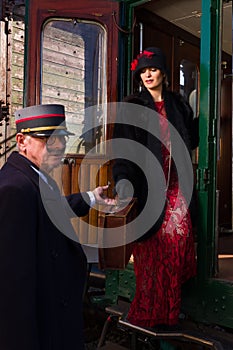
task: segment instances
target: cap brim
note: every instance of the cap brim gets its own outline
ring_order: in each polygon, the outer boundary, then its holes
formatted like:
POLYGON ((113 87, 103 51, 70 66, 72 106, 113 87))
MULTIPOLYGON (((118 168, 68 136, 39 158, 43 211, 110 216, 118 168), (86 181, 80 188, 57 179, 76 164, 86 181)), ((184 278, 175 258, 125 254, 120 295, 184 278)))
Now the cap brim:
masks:
POLYGON ((30 134, 33 135, 40 137, 48 137, 53 135, 56 136, 56 135, 59 136, 64 136, 75 135, 75 134, 67 130, 45 130, 47 131, 43 131, 30 134))

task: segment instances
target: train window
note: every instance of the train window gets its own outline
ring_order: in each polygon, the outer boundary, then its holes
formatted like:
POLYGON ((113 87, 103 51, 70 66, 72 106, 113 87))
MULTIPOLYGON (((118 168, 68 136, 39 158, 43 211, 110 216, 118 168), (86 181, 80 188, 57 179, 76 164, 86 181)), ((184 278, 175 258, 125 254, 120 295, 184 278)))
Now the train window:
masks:
POLYGON ((107 99, 106 78, 106 31, 99 23, 75 19, 55 19, 48 20, 44 25, 42 36, 41 79, 41 99, 42 103, 60 103, 65 106, 68 128, 76 134, 70 138, 67 147, 67 153, 84 154, 91 150, 98 154, 105 151, 100 147, 105 138, 105 131, 106 117, 105 108, 107 99))
MULTIPOLYGON (((199 113, 199 100, 198 85, 199 87, 198 80, 198 70, 197 65, 187 60, 183 59, 180 63, 180 92, 186 99, 189 103, 193 110, 194 118, 198 117, 199 113)), ((198 164, 198 148, 192 152, 192 160, 194 164, 198 164)))
POLYGON ((193 110, 194 116, 195 117, 197 117, 199 113, 198 89, 198 72, 197 65, 187 60, 183 59, 180 63, 180 92, 189 102, 193 110))

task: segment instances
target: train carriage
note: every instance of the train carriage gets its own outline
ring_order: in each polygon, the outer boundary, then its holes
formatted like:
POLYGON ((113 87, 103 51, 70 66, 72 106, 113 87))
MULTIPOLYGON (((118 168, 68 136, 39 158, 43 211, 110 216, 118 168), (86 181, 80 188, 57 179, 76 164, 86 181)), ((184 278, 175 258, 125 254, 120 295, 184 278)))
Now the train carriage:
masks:
MULTIPOLYGON (((114 103, 122 100, 124 96, 136 89, 129 68, 132 57, 143 48, 151 46, 160 46, 168 58, 170 73, 171 89, 182 93, 190 101, 195 117, 199 117, 200 140, 198 150, 193 153, 194 176, 198 195, 198 225, 196 233, 198 276, 184 287, 182 312, 197 325, 210 325, 211 330, 216 326, 224 330, 233 346, 233 275, 231 265, 233 257, 232 206, 232 44, 227 46, 228 31, 232 32, 232 1, 206 0, 198 1, 198 11, 194 15, 198 23, 199 36, 186 30, 185 24, 178 25, 171 15, 174 3, 161 0, 88 0, 84 1, 38 0, 2 0, 0 4, 0 68, 1 72, 0 89, 0 165, 2 166, 15 146, 14 112, 18 107, 44 103, 60 103, 65 105, 68 125, 75 132, 75 136, 70 138, 62 167, 54 174, 63 192, 67 194, 111 183, 108 194, 112 196, 114 185, 112 177, 112 159, 107 159, 106 142, 112 138, 114 109, 114 103)), ((123 270, 107 270, 98 272, 105 277, 104 294, 91 296, 92 302, 98 305, 117 305, 119 298, 131 302, 134 294, 135 280, 132 260, 123 270)), ((98 212, 93 209, 84 219, 72 221, 88 256, 90 267, 98 265, 98 212)), ((187 1, 176 1, 185 7, 187 1)))

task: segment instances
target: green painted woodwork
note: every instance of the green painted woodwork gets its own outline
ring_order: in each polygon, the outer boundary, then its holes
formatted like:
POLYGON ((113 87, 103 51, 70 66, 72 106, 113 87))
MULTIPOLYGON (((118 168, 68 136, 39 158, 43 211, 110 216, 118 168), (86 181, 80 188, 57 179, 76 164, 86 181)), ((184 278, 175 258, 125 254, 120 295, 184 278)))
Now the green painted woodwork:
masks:
POLYGON ((198 228, 198 278, 186 289, 186 294, 183 300, 183 309, 197 321, 211 323, 233 328, 233 284, 227 281, 222 281, 213 278, 216 267, 215 244, 217 236, 216 211, 216 174, 218 138, 218 133, 220 90, 220 75, 221 69, 220 64, 221 40, 220 42, 222 10, 222 1, 218 0, 204 0, 202 4, 201 37, 200 78, 200 130, 199 159, 197 179, 198 179, 199 219, 198 228))
POLYGON ((229 282, 225 281, 221 281, 216 279, 207 279, 201 284, 196 280, 190 282, 186 288, 184 288, 184 295, 182 301, 182 311, 187 314, 197 322, 209 324, 216 324, 220 326, 225 327, 232 328, 233 324, 233 284, 229 282))
POLYGON ((106 273, 106 280, 105 287, 106 293, 105 295, 108 300, 110 299, 114 305, 116 303, 119 296, 131 301, 133 300, 135 289, 135 275, 134 273, 133 264, 130 262, 124 270, 108 271, 106 273))
POLYGON ((220 0, 207 0, 202 1, 201 40, 200 75, 200 134, 199 153, 198 176, 199 210, 198 245, 198 275, 201 280, 212 276, 215 266, 215 259, 216 211, 216 174, 217 152, 217 142, 218 136, 217 123, 219 115, 219 95, 220 47, 220 31, 221 9, 222 5, 220 0))

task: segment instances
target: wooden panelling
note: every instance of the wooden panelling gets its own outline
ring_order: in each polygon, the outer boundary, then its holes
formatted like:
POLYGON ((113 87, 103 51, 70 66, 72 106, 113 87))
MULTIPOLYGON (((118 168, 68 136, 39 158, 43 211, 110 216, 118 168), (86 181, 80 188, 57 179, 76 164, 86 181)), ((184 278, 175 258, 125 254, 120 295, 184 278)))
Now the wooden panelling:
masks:
MULTIPOLYGON (((43 75, 42 78, 43 90, 42 88, 43 103, 50 103, 50 101, 56 101, 56 99, 62 100, 66 107, 66 111, 77 109, 84 109, 85 96, 84 65, 84 43, 80 36, 69 33, 67 30, 64 36, 64 31, 53 27, 52 24, 57 22, 51 22, 46 25, 44 29, 43 41, 42 58, 43 75)), ((81 117, 79 122, 82 122, 81 117)))
MULTIPOLYGON (((92 190, 99 186, 107 185, 110 178, 111 181, 111 166, 109 162, 105 163, 104 158, 95 158, 86 160, 81 157, 70 158, 68 155, 64 165, 53 170, 52 176, 57 183, 61 191, 64 195, 68 195, 72 193, 84 192, 92 190)), ((73 218, 72 223, 74 228, 77 233, 79 240, 82 244, 97 244, 98 240, 97 234, 98 216, 98 204, 95 207, 90 209, 89 214, 81 218, 73 218)), ((111 185, 109 189, 105 194, 112 198, 113 191, 111 185)))
POLYGON ((1 105, 5 108, 7 105, 9 113, 7 116, 10 120, 2 119, 0 126, 0 140, 1 144, 0 149, 0 167, 4 164, 11 151, 15 150, 15 140, 14 136, 15 130, 15 126, 14 113, 16 109, 21 107, 23 103, 23 90, 24 68, 24 22, 20 16, 24 16, 24 6, 15 6, 12 15, 12 19, 6 19, 0 23, 0 50, 1 54, 0 61, 0 72, 1 76, 0 83, 0 95, 1 105), (13 135, 12 139, 9 138, 13 135))
MULTIPOLYGON (((88 20, 96 21, 103 25, 107 31, 108 37, 107 50, 108 70, 107 75, 108 91, 108 100, 116 100, 117 86, 116 82, 117 76, 117 65, 115 64, 118 52, 118 30, 114 25, 112 16, 113 10, 116 14, 116 18, 118 21, 119 4, 114 1, 109 1, 106 7, 106 1, 101 0, 97 1, 89 0, 82 2, 80 1, 76 2, 69 0, 64 3, 64 1, 55 1, 35 0, 29 2, 29 30, 28 35, 29 39, 27 63, 27 68, 28 72, 27 79, 27 104, 30 105, 40 102, 40 88, 41 66, 40 62, 41 52, 41 34, 43 23, 51 17, 70 18, 78 18, 88 20)), ((69 48, 68 42, 67 45, 68 45, 65 49, 69 48)))
MULTIPOLYGON (((6 81, 7 77, 6 74, 7 70, 6 69, 6 63, 7 51, 6 53, 7 41, 6 43, 7 38, 5 34, 5 24, 4 22, 0 22, 0 53, 1 51, 0 60, 0 77, 1 75, 0 82, 0 97, 1 105, 6 105, 6 81)), ((0 143, 1 141, 0 148, 0 155, 4 155, 5 147, 4 140, 7 136, 5 133, 5 121, 1 119, 0 134, 0 143)), ((0 168, 1 168, 5 161, 5 157, 1 156, 0 159, 0 168)))
MULTIPOLYGON (((81 192, 92 190, 98 186, 107 184, 110 171, 110 163, 103 164, 103 159, 93 159, 86 162, 81 158, 77 158, 72 160, 70 168, 72 181, 71 188, 71 192, 74 193, 77 191, 81 190, 81 192)), ((79 237, 80 242, 84 244, 97 244, 98 242, 97 232, 98 218, 98 211, 97 213, 98 206, 95 206, 95 208, 91 208, 88 215, 79 219, 75 218, 72 222, 79 237)), ((111 196, 112 191, 110 189, 108 192, 108 196, 111 196)))
MULTIPOLYGON (((17 12, 12 23, 12 47, 11 52, 12 50, 11 79, 11 112, 12 117, 16 109, 23 107, 23 97, 24 75, 24 51, 25 29, 24 17, 25 7, 15 7, 17 12)), ((14 118, 12 118, 12 126, 14 129, 15 125, 14 122, 14 118)))

